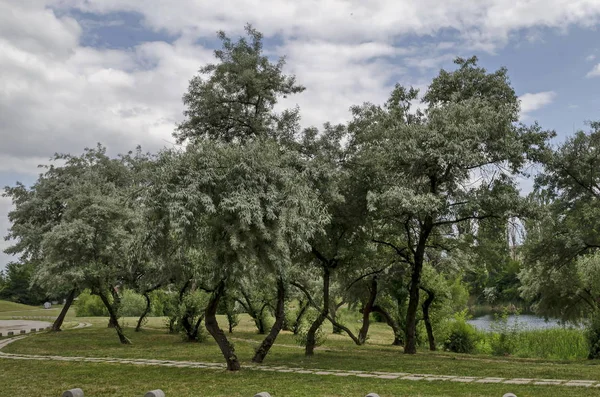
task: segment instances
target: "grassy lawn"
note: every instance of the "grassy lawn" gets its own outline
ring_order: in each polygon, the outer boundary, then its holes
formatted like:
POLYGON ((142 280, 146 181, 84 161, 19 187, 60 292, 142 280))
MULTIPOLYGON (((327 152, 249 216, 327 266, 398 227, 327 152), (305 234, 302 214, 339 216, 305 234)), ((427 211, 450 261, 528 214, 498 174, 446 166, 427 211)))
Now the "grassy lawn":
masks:
MULTIPOLYGON (((562 361, 509 358, 496 358, 485 356, 474 356, 445 353, 434 353, 423 351, 414 356, 403 355, 401 348, 383 345, 354 346, 347 338, 333 341, 328 346, 334 350, 317 349, 314 357, 306 358, 302 349, 292 345, 295 339, 285 332, 278 340, 279 345, 274 346, 264 364, 310 368, 403 372, 429 374, 475 376, 495 376, 509 378, 585 379, 590 380, 600 380, 600 365, 593 361, 562 361)), ((11 353, 98 357, 167 359, 187 361, 224 362, 219 350, 211 338, 202 343, 183 342, 180 336, 167 334, 163 331, 147 329, 139 333, 126 330, 134 344, 127 346, 120 345, 114 331, 106 328, 93 327, 56 334, 49 333, 34 335, 5 347, 3 351, 11 353)), ((237 331, 232 335, 238 356, 244 365, 249 365, 256 344, 245 340, 258 338, 256 334, 237 331)))
MULTIPOLYGON (((234 343, 243 367, 242 372, 234 374, 216 370, 160 367, 143 367, 131 365, 8 360, 0 359, 0 381, 4 395, 54 396, 69 388, 82 387, 89 396, 127 396, 142 395, 147 390, 158 388, 165 390, 168 396, 250 396, 259 391, 269 391, 275 396, 363 396, 374 390, 383 396, 500 396, 509 391, 520 396, 591 396, 600 394, 599 389, 499 384, 466 384, 451 382, 410 381, 293 374, 254 371, 250 369, 252 352, 264 335, 257 335, 252 320, 244 315, 234 333, 228 335, 234 343)), ((391 346, 391 332, 385 325, 377 323, 372 325, 368 344, 356 347, 347 336, 329 334, 323 347, 317 348, 315 356, 307 359, 291 333, 282 332, 264 364, 309 368, 401 372, 428 374, 514 378, 572 379, 600 380, 600 366, 596 362, 584 360, 557 361, 553 360, 509 358, 421 351, 415 356, 404 355, 401 348, 391 346)), ((185 343, 180 336, 166 334, 165 318, 150 318, 142 332, 135 333, 132 328, 138 319, 125 317, 126 332, 134 344, 127 346, 120 345, 114 331, 106 327, 108 319, 75 317, 70 312, 66 320, 71 324, 88 321, 93 327, 54 334, 44 333, 33 335, 9 345, 2 350, 7 353, 99 357, 164 359, 223 363, 220 351, 209 336, 203 343, 185 343)), ((27 310, 13 315, 28 315, 32 310, 27 310)), ((220 324, 225 325, 225 318, 219 317, 220 324)))
MULTIPOLYGON (((42 307, 38 307, 25 305, 17 303, 0 300, 0 316, 4 312, 30 312, 28 311, 43 309, 42 307)), ((21 315, 20 313, 15 315, 21 315)), ((22 314, 25 315, 27 314, 22 314)))
POLYGON ((167 396, 178 397, 205 396, 250 397, 260 391, 269 391, 274 397, 327 396, 363 397, 370 392, 378 392, 382 397, 419 396, 425 397, 442 396, 470 397, 481 396, 498 397, 509 391, 515 393, 520 397, 535 396, 556 396, 575 397, 598 396, 598 390, 583 388, 486 384, 477 385, 446 382, 407 381, 361 378, 343 378, 332 376, 323 376, 277 373, 243 370, 238 373, 200 369, 144 367, 129 365, 84 363, 13 361, 0 360, 0 381, 3 395, 25 395, 29 397, 49 397, 60 396, 62 391, 75 387, 81 387, 87 396, 121 396, 126 397, 141 396, 150 389, 160 388, 165 391, 167 396))

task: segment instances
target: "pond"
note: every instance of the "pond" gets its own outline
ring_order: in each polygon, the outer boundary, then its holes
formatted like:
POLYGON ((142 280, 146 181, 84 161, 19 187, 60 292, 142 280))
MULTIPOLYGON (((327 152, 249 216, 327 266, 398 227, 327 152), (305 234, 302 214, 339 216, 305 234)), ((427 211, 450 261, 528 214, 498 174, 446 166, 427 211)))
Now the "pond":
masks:
MULTIPOLYGON (((531 315, 521 315, 517 316, 513 315, 508 315, 508 325, 512 327, 517 320, 521 328, 531 330, 552 328, 557 327, 561 327, 561 325, 557 319, 550 319, 547 321, 542 317, 531 315)), ((484 331, 491 331, 494 320, 494 315, 486 315, 484 316, 468 320, 468 322, 479 330, 484 331)))

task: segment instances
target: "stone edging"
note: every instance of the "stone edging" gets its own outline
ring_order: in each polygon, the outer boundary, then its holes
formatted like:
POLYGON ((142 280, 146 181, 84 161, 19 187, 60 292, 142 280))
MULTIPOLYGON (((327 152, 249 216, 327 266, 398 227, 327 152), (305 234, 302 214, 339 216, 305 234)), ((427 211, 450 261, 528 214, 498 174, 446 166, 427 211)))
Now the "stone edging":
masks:
POLYGON ((16 330, 10 331, 0 332, 0 337, 7 336, 11 336, 23 334, 34 333, 36 332, 49 330, 52 328, 50 327, 42 327, 40 328, 32 328, 29 330, 16 330))

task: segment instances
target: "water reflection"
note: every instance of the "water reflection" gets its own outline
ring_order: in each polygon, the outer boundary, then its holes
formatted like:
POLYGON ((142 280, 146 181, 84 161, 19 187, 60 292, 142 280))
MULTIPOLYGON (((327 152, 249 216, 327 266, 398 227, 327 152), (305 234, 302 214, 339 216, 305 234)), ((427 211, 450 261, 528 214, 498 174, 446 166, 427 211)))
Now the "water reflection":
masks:
MULTIPOLYGON (((562 327, 562 324, 556 319, 548 319, 548 322, 542 317, 531 315, 521 315, 517 316, 511 314, 508 318, 508 324, 511 328, 518 320, 519 328, 532 330, 539 329, 545 329, 558 327, 562 327)), ((492 325, 494 322, 494 315, 486 315, 481 317, 475 318, 467 321, 473 326, 482 331, 492 331, 492 325)), ((573 327, 570 323, 568 326, 573 327)))

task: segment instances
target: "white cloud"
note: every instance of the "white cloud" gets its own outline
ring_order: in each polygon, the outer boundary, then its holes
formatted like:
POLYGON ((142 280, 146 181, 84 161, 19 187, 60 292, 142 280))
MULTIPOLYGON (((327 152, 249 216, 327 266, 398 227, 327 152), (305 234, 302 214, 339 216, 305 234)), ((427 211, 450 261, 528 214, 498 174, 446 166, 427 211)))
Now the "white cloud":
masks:
POLYGON ((596 77, 600 76, 600 63, 596 65, 595 66, 591 71, 587 73, 586 77, 590 78, 592 77, 596 77))
POLYGON ((547 92, 533 93, 527 93, 519 97, 521 104, 521 118, 527 117, 529 113, 533 112, 553 102, 557 95, 554 91, 545 91, 547 92))
MULTIPOLYGON (((78 45, 78 29, 71 29, 66 41, 71 47, 57 49, 61 56, 36 50, 36 41, 43 45, 43 39, 28 31, 21 32, 22 40, 13 40, 0 36, 0 131, 1 137, 0 156, 29 157, 47 157, 56 151, 79 151, 100 141, 117 150, 126 150, 140 143, 150 150, 164 145, 164 139, 170 139, 172 130, 182 111, 181 96, 186 90, 189 78, 212 57, 212 52, 181 39, 172 44, 159 42, 143 44, 130 50, 113 50, 86 48, 78 45)), ((72 22, 57 18, 53 13, 44 13, 47 25, 57 29, 66 23, 70 27, 72 22)))
POLYGON ((539 28, 554 28, 565 30, 572 24, 592 28, 600 19, 600 2, 593 0, 533 0, 517 2, 513 0, 489 0, 473 1, 451 0, 446 1, 432 0, 375 0, 367 2, 356 0, 222 0, 216 8, 213 1, 181 0, 175 4, 157 0, 53 0, 53 6, 63 9, 74 7, 87 12, 105 13, 117 11, 136 11, 144 16, 146 24, 156 30, 164 30, 173 34, 212 35, 216 30, 221 29, 238 34, 245 22, 250 22, 267 35, 281 34, 285 37, 329 40, 337 42, 388 41, 406 35, 434 35, 442 30, 453 31, 470 47, 491 51, 504 44, 515 34, 523 30, 539 28))
POLYGON ((592 61, 596 59, 596 55, 592 54, 591 54, 586 57, 586 61, 592 61))
POLYGON ((326 121, 334 123, 342 122, 348 119, 350 106, 368 101, 381 104, 389 96, 392 77, 404 74, 405 69, 393 63, 390 57, 404 54, 406 50, 383 44, 372 43, 336 45, 320 40, 306 42, 292 41, 277 49, 280 54, 287 54, 287 70, 296 75, 298 81, 307 88, 303 93, 285 99, 279 105, 279 109, 300 105, 303 126, 319 126, 326 121))
MULTIPOLYGON (((429 72, 452 60, 459 53, 470 55, 474 49, 493 52, 524 31, 526 37, 535 37, 541 27, 563 29, 573 25, 590 27, 599 21, 600 2, 593 0, 535 0, 516 2, 511 0, 449 1, 376 0, 365 2, 357 0, 222 0, 216 8, 213 1, 181 0, 175 3, 154 0, 0 0, 0 171, 34 175, 38 173, 37 165, 46 161, 55 152, 77 153, 99 141, 107 145, 112 152, 128 150, 139 144, 150 151, 172 141, 171 132, 182 116, 181 97, 199 67, 213 59, 212 52, 198 44, 204 38, 214 39, 215 30, 223 29, 233 36, 241 34, 245 22, 251 22, 270 39, 277 35, 279 46, 267 48, 275 55, 287 55, 286 72, 294 73, 307 90, 282 102, 280 108, 301 105, 303 125, 321 125, 324 121, 343 122, 349 117, 349 106, 368 101, 380 103, 386 100, 394 82, 424 87, 424 80, 415 81, 407 75, 407 69, 429 72), (146 42, 128 49, 103 49, 81 46, 83 30, 91 28, 89 19, 80 23, 68 14, 74 9, 103 14, 124 11, 141 13, 145 27, 175 35, 175 43, 146 42), (414 35, 432 37, 444 31, 444 42, 396 46, 398 40, 412 41, 414 35)), ((522 96, 523 116, 549 103, 556 97, 552 91, 522 96)), ((7 206, 0 208, 0 227, 5 229, 7 206)))

